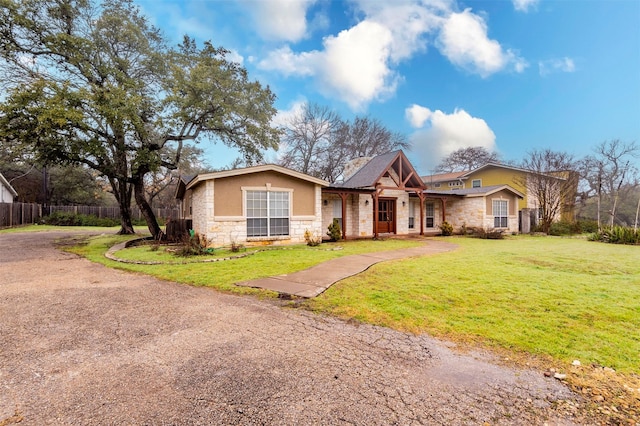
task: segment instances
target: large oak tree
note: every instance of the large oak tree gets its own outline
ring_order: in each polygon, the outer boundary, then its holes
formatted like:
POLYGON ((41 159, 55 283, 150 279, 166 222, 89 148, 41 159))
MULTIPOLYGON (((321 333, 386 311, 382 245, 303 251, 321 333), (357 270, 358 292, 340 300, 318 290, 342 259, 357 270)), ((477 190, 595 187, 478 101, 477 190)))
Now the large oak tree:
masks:
POLYGON ((152 26, 130 0, 107 0, 98 5, 89 0, 0 0, 0 70, 5 97, 0 97, 0 142, 15 145, 25 145, 42 163, 83 164, 96 171, 107 179, 121 210, 121 233, 133 233, 130 210, 132 195, 142 211, 152 235, 158 239, 162 235, 145 191, 146 176, 162 168, 176 168, 185 145, 205 139, 220 142, 238 149, 249 162, 260 159, 265 148, 276 148, 279 133, 269 125, 275 112, 273 92, 256 82, 249 80, 245 68, 227 59, 227 51, 207 42, 200 48, 188 37, 177 47, 169 48, 159 29, 152 26))

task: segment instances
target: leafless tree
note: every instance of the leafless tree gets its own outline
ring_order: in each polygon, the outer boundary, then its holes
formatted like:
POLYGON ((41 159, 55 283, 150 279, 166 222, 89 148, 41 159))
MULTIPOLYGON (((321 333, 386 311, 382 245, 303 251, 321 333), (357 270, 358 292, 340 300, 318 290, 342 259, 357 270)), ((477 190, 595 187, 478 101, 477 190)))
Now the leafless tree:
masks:
POLYGON ((640 157, 640 148, 635 142, 625 143, 617 139, 601 142, 594 149, 594 155, 585 157, 581 163, 581 175, 585 184, 585 198, 595 195, 597 202, 597 215, 598 225, 600 228, 602 221, 601 212, 605 207, 609 215, 609 223, 611 227, 616 223, 620 200, 625 199, 627 194, 633 193, 639 186, 639 172, 636 160, 640 157))
POLYGON ((576 163, 572 155, 564 152, 555 152, 548 149, 530 151, 521 164, 521 168, 529 171, 519 183, 526 188, 528 197, 534 199, 539 211, 540 225, 543 232, 548 233, 553 222, 561 215, 573 209, 577 192, 578 176, 576 163))
POLYGON ((281 165, 315 176, 322 177, 322 165, 320 159, 326 158, 330 149, 337 139, 337 135, 343 124, 338 114, 327 106, 323 106, 313 103, 306 103, 298 114, 294 115, 285 125, 284 134, 281 139, 281 144, 283 153, 280 160, 281 165))
POLYGON ((405 149, 410 147, 404 135, 390 131, 378 119, 358 116, 351 122, 345 121, 334 111, 327 107, 311 103, 305 104, 301 111, 286 124, 283 137, 281 141, 281 157, 279 163, 284 166, 333 182, 342 174, 346 163, 353 158, 374 156, 398 149, 405 149))
POLYGON ((486 164, 491 162, 496 163, 500 163, 500 158, 498 154, 490 151, 483 147, 478 146, 476 147, 472 147, 462 148, 455 151, 448 156, 442 159, 436 168, 436 171, 443 173, 448 173, 460 171, 466 171, 473 170, 486 164))

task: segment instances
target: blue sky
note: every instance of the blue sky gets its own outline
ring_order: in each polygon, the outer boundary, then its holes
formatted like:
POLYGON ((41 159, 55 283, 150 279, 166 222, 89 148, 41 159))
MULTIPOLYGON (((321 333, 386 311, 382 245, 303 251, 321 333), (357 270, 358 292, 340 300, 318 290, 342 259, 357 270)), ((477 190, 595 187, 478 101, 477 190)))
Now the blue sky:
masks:
MULTIPOLYGON (((420 173, 428 174, 442 157, 459 148, 479 145, 498 152, 506 160, 521 160, 529 150, 549 148, 584 157, 598 143, 611 139, 640 142, 640 0, 496 0, 492 1, 418 0, 359 0, 347 1, 315 0, 182 0, 135 0, 153 23, 163 30, 168 39, 177 43, 186 33, 200 41, 209 40, 232 51, 232 57, 248 69, 250 77, 270 86, 278 98, 275 104, 279 111, 276 122, 284 122, 305 100, 332 107, 348 120, 358 114, 380 119, 389 129, 405 134, 414 146, 408 155, 420 173)), ((203 143, 210 166, 227 166, 238 154, 226 148, 203 143)))

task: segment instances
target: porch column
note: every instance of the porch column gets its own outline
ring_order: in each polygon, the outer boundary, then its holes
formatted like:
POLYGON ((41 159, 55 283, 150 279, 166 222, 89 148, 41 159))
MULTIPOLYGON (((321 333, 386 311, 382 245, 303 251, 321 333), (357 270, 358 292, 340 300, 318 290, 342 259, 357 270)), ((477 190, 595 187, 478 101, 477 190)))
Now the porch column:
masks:
POLYGON ((373 202, 373 231, 374 239, 378 239, 378 194, 377 190, 372 194, 373 202))
POLYGON ((342 201, 341 210, 342 208, 342 239, 345 240, 347 239, 346 230, 347 224, 346 203, 348 195, 348 193, 339 193, 339 195, 342 201))
POLYGON ((416 192, 420 201, 420 231, 419 235, 423 236, 424 234, 424 213, 425 205, 424 205, 426 198, 423 192, 418 191, 416 192))
POLYGON ((442 221, 445 222, 446 220, 446 199, 444 198, 440 198, 442 205, 442 221))

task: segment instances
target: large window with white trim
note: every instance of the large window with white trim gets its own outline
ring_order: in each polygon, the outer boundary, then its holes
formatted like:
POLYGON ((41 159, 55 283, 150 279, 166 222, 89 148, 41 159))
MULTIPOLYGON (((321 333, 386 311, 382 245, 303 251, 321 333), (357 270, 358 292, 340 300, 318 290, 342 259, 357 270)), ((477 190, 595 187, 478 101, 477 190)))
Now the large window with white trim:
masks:
POLYGON ((494 228, 508 228, 508 200, 492 200, 492 204, 494 220, 494 228))
POLYGON ((283 236, 289 235, 289 217, 290 193, 285 191, 258 191, 252 190, 246 192, 247 237, 260 237, 283 236))

